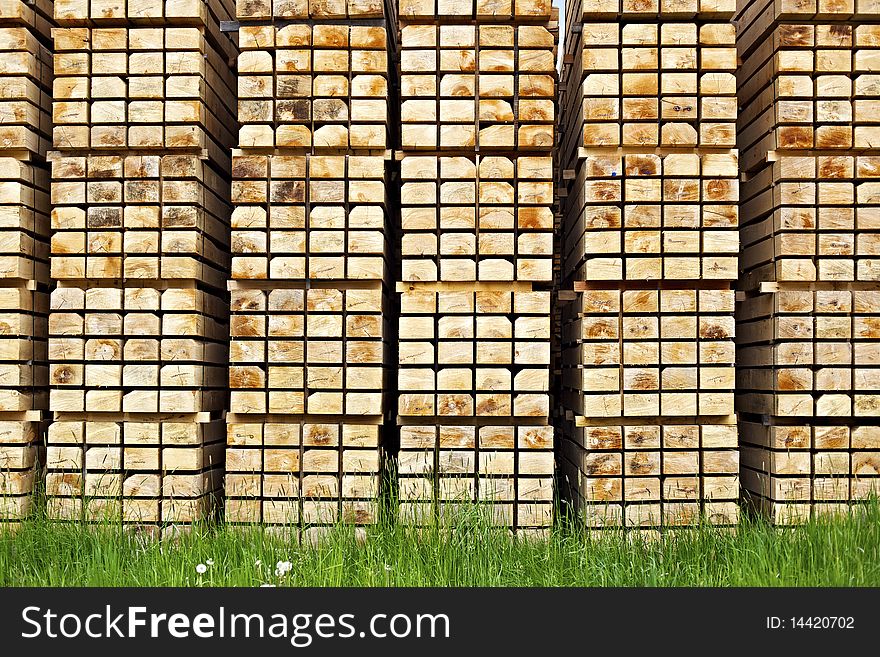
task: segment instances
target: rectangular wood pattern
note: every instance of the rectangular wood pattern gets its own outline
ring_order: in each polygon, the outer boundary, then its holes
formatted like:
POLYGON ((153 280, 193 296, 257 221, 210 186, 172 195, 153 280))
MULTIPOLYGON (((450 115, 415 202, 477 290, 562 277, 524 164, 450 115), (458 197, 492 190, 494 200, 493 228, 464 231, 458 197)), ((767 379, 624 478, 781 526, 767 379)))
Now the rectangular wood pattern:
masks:
POLYGON ((47 379, 47 329, 49 270, 49 174, 45 159, 51 134, 52 61, 50 35, 51 3, 44 0, 28 3, 18 0, 4 0, 0 5, 0 523, 12 526, 29 513, 33 507, 35 486, 39 483, 45 448, 45 412, 48 408, 47 379))

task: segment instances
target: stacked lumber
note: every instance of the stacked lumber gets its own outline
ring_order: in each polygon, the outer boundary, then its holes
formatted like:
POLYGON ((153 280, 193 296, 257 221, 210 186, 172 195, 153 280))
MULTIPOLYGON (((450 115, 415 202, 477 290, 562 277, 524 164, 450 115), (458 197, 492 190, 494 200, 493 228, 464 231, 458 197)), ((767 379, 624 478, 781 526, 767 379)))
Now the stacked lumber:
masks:
POLYGON ((401 252, 397 411, 400 435, 397 470, 401 520, 420 525, 455 517, 462 508, 480 502, 495 525, 527 535, 544 535, 552 520, 553 430, 549 423, 550 310, 553 269, 553 159, 556 76, 556 13, 547 2, 518 3, 400 0, 401 66, 401 152, 400 159, 401 252))
POLYGON ((390 146, 393 142, 395 109, 389 101, 394 78, 395 39, 391 9, 376 3, 265 3, 248 1, 237 3, 239 44, 238 83, 239 148, 233 152, 231 275, 230 413, 227 417, 226 520, 235 523, 262 523, 310 540, 340 521, 366 526, 376 522, 381 481, 387 373, 391 352, 388 347, 390 230, 388 198, 390 146))
MULTIPOLYGON (((554 35, 542 25, 515 24, 521 19, 517 14, 509 24, 444 24, 440 22, 403 25, 401 32, 401 140, 403 150, 454 151, 550 151, 554 144, 555 80, 554 35)), ((502 21, 501 15, 492 17, 493 21, 502 21)), ((411 20, 411 16, 405 13, 403 20, 411 20)), ((477 21, 490 18, 477 15, 477 21)), ((440 20, 449 15, 440 13, 440 20)))
POLYGON ((880 490, 880 387, 877 380, 880 297, 876 219, 880 149, 876 146, 880 41, 880 28, 874 8, 844 2, 831 6, 759 0, 738 5, 740 70, 738 74, 739 102, 743 109, 738 126, 738 143, 743 154, 741 294, 737 320, 737 408, 741 416, 742 484, 753 504, 777 524, 799 523, 819 514, 840 512, 880 490))
POLYGON ((134 10, 119 3, 55 2, 53 112, 51 276, 55 282, 49 309, 49 404, 54 417, 49 429, 46 485, 50 518, 121 521, 152 530, 170 531, 210 514, 222 483, 225 429, 221 415, 227 404, 229 227, 231 217, 229 149, 233 146, 235 82, 229 65, 237 50, 234 41, 219 31, 219 20, 229 18, 231 8, 216 0, 206 3, 145 3, 134 10))
POLYGON ((593 2, 569 1, 560 89, 558 182, 562 217, 558 296, 560 359, 556 423, 561 433, 560 477, 564 498, 590 531, 612 527, 637 528, 649 532, 704 522, 725 525, 737 522, 738 460, 734 404, 734 292, 738 255, 738 156, 735 147, 736 93, 736 57, 732 2, 593 2))
POLYGON ((43 452, 44 416, 48 401, 46 390, 46 342, 48 299, 49 172, 45 160, 51 134, 50 127, 52 71, 50 41, 51 3, 4 0, 0 5, 0 244, 0 352, 0 517, 0 523, 16 522, 30 511, 43 452))

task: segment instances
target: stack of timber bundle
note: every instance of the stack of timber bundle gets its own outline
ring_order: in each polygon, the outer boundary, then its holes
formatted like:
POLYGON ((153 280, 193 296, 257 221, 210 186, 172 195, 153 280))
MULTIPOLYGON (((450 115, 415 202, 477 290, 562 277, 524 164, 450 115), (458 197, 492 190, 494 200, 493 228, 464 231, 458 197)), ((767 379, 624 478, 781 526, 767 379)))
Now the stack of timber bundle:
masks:
POLYGON ((880 379, 876 365, 880 362, 880 231, 880 145, 880 23, 877 9, 865 3, 756 0, 738 5, 740 71, 738 75, 739 103, 743 109, 738 128, 739 146, 743 154, 741 296, 737 318, 737 408, 741 417, 742 485, 753 504, 777 524, 797 524, 819 514, 842 512, 880 490, 880 379))
POLYGON ((47 491, 49 515, 58 519, 119 520, 150 530, 173 531, 210 513, 222 483, 225 427, 221 416, 227 401, 229 228, 231 218, 229 149, 233 146, 235 82, 230 66, 237 52, 236 43, 218 28, 232 10, 219 0, 207 2, 144 3, 135 9, 120 2, 55 1, 54 58, 51 275, 55 283, 49 311, 49 370, 50 408, 54 416, 47 435, 47 491))
POLYGON ((548 2, 508 2, 399 0, 401 52, 401 247, 398 393, 399 452, 397 466, 401 520, 419 525, 453 518, 461 506, 482 503, 493 523, 525 535, 544 535, 552 520, 553 430, 549 423, 550 307, 553 272, 553 161, 556 73, 557 15, 548 2))
POLYGON ((50 45, 51 2, 26 3, 21 0, 4 0, 0 5, 0 240, 2 247, 0 254, 0 361, 0 523, 16 522, 32 509, 34 487, 43 450, 44 413, 47 409, 46 377, 49 202, 49 175, 46 159, 50 133, 52 67, 50 45))
POLYGON ((389 215, 390 150, 396 130, 396 109, 389 101, 395 82, 395 35, 392 9, 376 2, 277 3, 242 0, 237 5, 239 43, 238 82, 239 149, 233 152, 230 384, 230 413, 227 417, 226 520, 235 523, 261 523, 312 541, 340 521, 364 526, 376 523, 382 471, 387 375, 391 356, 387 318, 391 301, 388 289, 392 238, 389 215))
POLYGON ((738 460, 734 405, 734 281, 737 277, 738 231, 738 157, 735 149, 736 61, 733 1, 631 2, 627 0, 592 3, 569 1, 560 94, 559 167, 556 172, 562 216, 559 282, 561 362, 556 421, 561 435, 560 488, 589 531, 612 527, 637 528, 649 532, 699 523, 734 524, 738 517, 738 460))

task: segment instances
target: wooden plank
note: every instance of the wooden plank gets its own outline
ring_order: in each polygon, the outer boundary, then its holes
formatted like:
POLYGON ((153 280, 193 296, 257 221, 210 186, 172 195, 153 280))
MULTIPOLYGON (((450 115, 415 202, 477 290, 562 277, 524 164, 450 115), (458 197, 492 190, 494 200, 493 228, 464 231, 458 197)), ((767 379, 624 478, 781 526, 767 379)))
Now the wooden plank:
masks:
POLYGON ((381 441, 381 427, 367 424, 343 423, 280 422, 265 416, 255 416, 247 422, 234 422, 227 425, 226 502, 226 518, 228 522, 297 526, 303 524, 333 525, 340 521, 361 525, 376 523, 381 471, 379 448, 381 441))
POLYGON ((477 150, 514 151, 512 150, 549 151, 554 145, 555 41, 553 34, 544 27, 528 25, 491 26, 407 25, 402 28, 401 55, 401 139, 404 150, 448 151, 477 150))
POLYGON ((92 420, 82 421, 56 421, 50 427, 48 435, 46 488, 47 492, 47 510, 52 518, 66 519, 107 520, 146 525, 193 523, 210 512, 210 500, 220 488, 224 453, 222 420, 199 424, 182 417, 177 422, 92 420))
POLYGON ((0 5, 0 172, 0 361, 0 523, 15 523, 30 513, 43 459, 45 425, 44 414, 48 407, 46 358, 49 268, 49 174, 44 161, 51 132, 51 54, 47 46, 51 5, 42 1, 30 4, 8 0, 0 5))
POLYGON ((424 525, 454 517, 456 504, 480 504, 492 524, 517 529, 550 527, 552 516, 553 432, 551 427, 539 424, 532 426, 508 426, 404 425, 400 427, 401 438, 398 466, 400 504, 400 521, 409 524, 424 525))
POLYGON ((381 151, 389 146, 389 42, 385 26, 326 24, 310 25, 242 26, 242 51, 238 60, 238 114, 241 125, 238 140, 242 148, 277 148, 298 149, 304 152, 345 152, 349 149, 364 151, 381 151))
POLYGON ((408 155, 401 162, 402 262, 402 278, 404 282, 506 281, 545 282, 552 278, 552 159, 544 156, 523 156, 512 158, 501 156, 424 156, 408 155))
POLYGON ((691 424, 629 425, 612 425, 577 428, 570 421, 562 424, 564 451, 570 478, 570 495, 576 510, 588 527, 601 528, 613 526, 666 528, 697 523, 703 520, 716 525, 735 524, 738 517, 737 500, 739 493, 736 429, 734 425, 691 424))

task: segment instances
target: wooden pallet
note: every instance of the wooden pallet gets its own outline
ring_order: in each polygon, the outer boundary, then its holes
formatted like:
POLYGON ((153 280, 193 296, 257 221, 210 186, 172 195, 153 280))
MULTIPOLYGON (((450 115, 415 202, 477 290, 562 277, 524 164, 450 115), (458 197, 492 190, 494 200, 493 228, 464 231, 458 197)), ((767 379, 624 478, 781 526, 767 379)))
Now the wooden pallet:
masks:
POLYGON ((814 22, 875 22, 879 8, 870 0, 737 0, 734 20, 738 28, 737 50, 743 59, 754 49, 765 42, 769 36, 780 23, 791 22, 809 23, 814 22))
POLYGON ((222 322, 227 304, 212 294, 195 288, 94 287, 86 283, 80 286, 65 285, 53 291, 49 323, 50 405, 56 420, 49 426, 47 464, 47 510, 53 518, 97 520, 109 519, 147 526, 187 524, 209 514, 221 483, 224 425, 216 419, 226 406, 227 327, 222 322))
POLYGON ((385 314, 387 301, 380 286, 367 288, 239 289, 232 292, 231 342, 229 384, 231 391, 230 412, 237 414, 276 414, 341 415, 381 418, 384 411, 384 393, 387 359, 385 314))
POLYGON ((268 21, 273 20, 279 22, 301 19, 314 19, 324 21, 342 21, 346 18, 356 20, 368 18, 383 18, 389 10, 393 10, 393 5, 373 0, 332 0, 324 2, 293 1, 289 2, 273 2, 269 0, 239 0, 235 3, 236 15, 242 22, 268 21))
POLYGON ((55 24, 64 26, 71 25, 78 26, 89 25, 98 23, 108 25, 137 24, 166 25, 204 25, 219 33, 220 21, 227 20, 234 15, 234 3, 230 0, 210 0, 206 2, 198 0, 146 0, 135 7, 119 0, 53 0, 55 24))
POLYGON ((224 289, 229 260, 229 184, 221 170, 194 154, 139 154, 91 152, 87 155, 68 155, 62 151, 53 159, 52 210, 52 278, 59 280, 134 280, 163 281, 184 279, 198 281, 217 290, 224 289))
POLYGON ((65 285, 53 291, 49 318, 51 409, 57 413, 197 413, 223 410, 225 403, 227 325, 224 300, 208 292, 195 288, 165 287, 94 287, 87 284, 65 285))
POLYGON ((487 21, 523 23, 538 21, 545 21, 550 18, 554 11, 552 4, 549 0, 484 0, 398 0, 398 16, 401 22, 412 23, 441 21, 446 24, 469 21, 487 21))
POLYGON ((657 144, 701 143, 704 147, 714 142, 730 140, 736 114, 734 72, 736 68, 733 25, 729 21, 736 8, 731 0, 677 1, 606 0, 586 3, 581 0, 569 0, 566 4, 566 20, 559 94, 559 134, 558 162, 561 167, 573 168, 581 147, 614 144, 638 146, 657 144), (651 77, 652 68, 655 75, 664 70, 663 85, 651 77))
POLYGON ((844 25, 833 23, 806 24, 783 23, 775 26, 768 38, 748 55, 737 75, 740 102, 746 108, 739 117, 737 141, 742 153, 744 170, 751 171, 779 154, 806 150, 849 151, 871 152, 880 132, 875 116, 880 103, 878 85, 880 25, 844 25))
POLYGON ((743 184, 742 235, 744 246, 741 267, 746 273, 741 283, 742 289, 755 289, 759 283, 771 281, 788 282, 875 282, 880 280, 880 261, 877 257, 879 237, 872 218, 877 216, 880 185, 877 181, 878 154, 858 154, 821 155, 806 154, 781 156, 743 184))
POLYGON ((209 513, 219 483, 223 460, 223 427, 221 422, 195 423, 184 417, 167 416, 163 418, 153 417, 147 421, 67 420, 54 422, 50 425, 46 483, 47 509, 51 517, 62 519, 110 520, 147 525, 191 523, 209 513))
POLYGON ((319 280, 354 281, 382 281, 389 266, 387 195, 387 165, 384 156, 334 155, 278 155, 246 154, 242 152, 234 157, 233 201, 236 205, 232 218, 232 278, 241 281, 269 280, 284 281, 319 280))
POLYGON ((818 515, 845 512, 851 504, 868 499, 880 490, 880 428, 871 424, 862 425, 826 424, 830 419, 810 420, 810 424, 799 424, 796 417, 785 424, 767 424, 745 421, 740 424, 741 458, 741 482, 744 490, 754 505, 778 524, 798 524, 818 515))
POLYGON ((875 367, 880 360, 880 289, 867 290, 788 290, 748 297, 740 305, 738 316, 740 329, 738 339, 740 370, 737 383, 738 408, 744 412, 781 417, 862 418, 880 415, 880 384, 875 367))
POLYGON ((228 150, 234 144, 232 100, 235 86, 226 55, 210 38, 204 27, 184 27, 93 28, 85 27, 56 28, 54 32, 55 50, 54 122, 53 144, 56 149, 93 151, 150 150, 166 151, 180 149, 207 155, 222 168, 228 169, 228 150))
POLYGON ((564 405, 577 415, 594 418, 661 416, 727 416, 733 413, 734 363, 734 293, 730 290, 597 290, 578 293, 576 301, 566 305, 562 326, 563 366, 561 381, 564 405))

